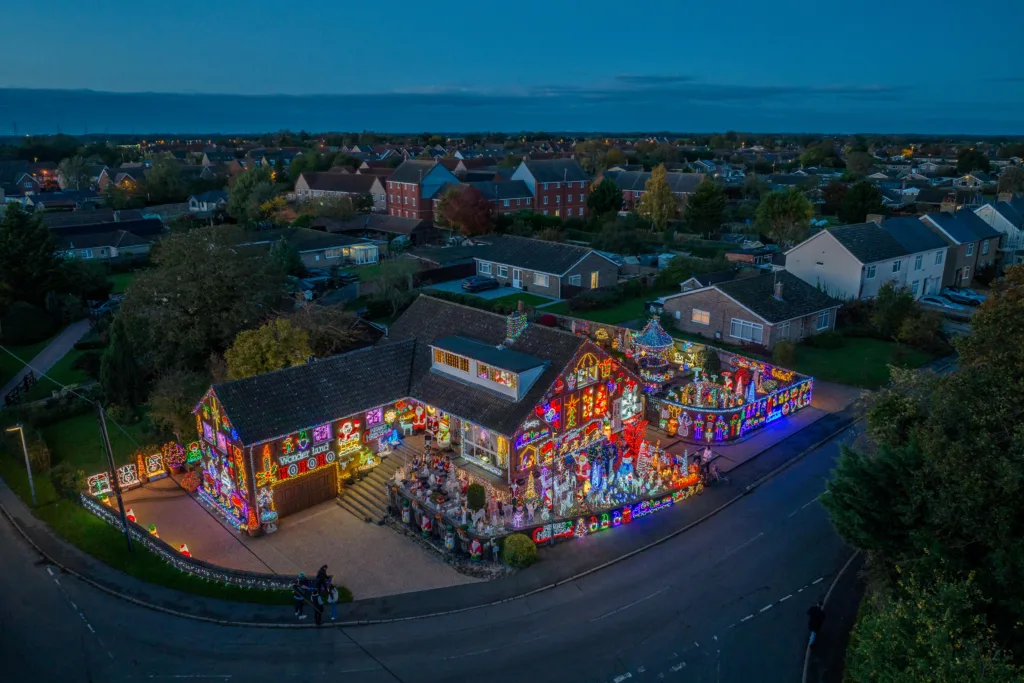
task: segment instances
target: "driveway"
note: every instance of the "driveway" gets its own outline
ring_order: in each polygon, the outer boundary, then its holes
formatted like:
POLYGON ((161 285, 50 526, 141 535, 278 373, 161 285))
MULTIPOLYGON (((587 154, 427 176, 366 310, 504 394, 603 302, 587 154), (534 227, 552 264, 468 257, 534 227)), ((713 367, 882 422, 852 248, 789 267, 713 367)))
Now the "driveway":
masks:
MULTIPOLYGON (((508 286, 504 286, 494 289, 478 292, 469 293, 462 289, 462 279, 432 285, 431 288, 440 291, 462 294, 471 294, 487 300, 495 299, 510 295, 523 294, 523 290, 508 286)), ((559 299, 534 292, 528 292, 533 296, 549 299, 553 302, 559 301, 559 299)))

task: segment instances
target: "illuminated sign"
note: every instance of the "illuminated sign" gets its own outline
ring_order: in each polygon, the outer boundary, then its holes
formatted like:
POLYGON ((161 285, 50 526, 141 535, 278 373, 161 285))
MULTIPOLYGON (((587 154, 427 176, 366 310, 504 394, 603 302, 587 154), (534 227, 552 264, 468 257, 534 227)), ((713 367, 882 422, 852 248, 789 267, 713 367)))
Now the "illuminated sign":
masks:
POLYGON ((327 441, 331 438, 331 425, 328 423, 313 428, 313 439, 314 443, 320 443, 327 441))
POLYGON ((518 450, 524 446, 550 437, 551 433, 550 429, 547 427, 540 427, 535 429, 523 431, 516 441, 514 447, 518 450))
POLYGON ((363 439, 368 443, 381 438, 389 434, 394 429, 390 424, 378 424, 366 432, 363 439))
POLYGON ((214 430, 210 424, 206 422, 202 422, 203 438, 211 444, 215 444, 216 442, 214 434, 214 430))
POLYGON ((94 496, 102 496, 112 491, 109 473, 105 472, 88 477, 87 486, 90 494, 94 496))
POLYGON ((570 538, 573 534, 573 522, 570 520, 550 524, 534 529, 532 533, 532 538, 535 543, 541 543, 547 541, 552 541, 552 534, 554 539, 565 538, 570 538))

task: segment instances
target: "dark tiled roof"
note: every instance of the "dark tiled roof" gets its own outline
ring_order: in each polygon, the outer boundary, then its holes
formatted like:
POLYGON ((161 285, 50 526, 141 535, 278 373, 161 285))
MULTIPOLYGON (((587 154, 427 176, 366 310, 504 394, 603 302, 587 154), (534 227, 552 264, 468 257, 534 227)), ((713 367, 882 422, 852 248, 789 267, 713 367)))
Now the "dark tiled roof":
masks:
POLYGON ((192 195, 199 202, 216 203, 228 200, 227 192, 222 190, 211 190, 198 195, 192 195))
MULTIPOLYGON (((56 235, 56 241, 59 247, 64 250, 77 249, 85 249, 101 247, 117 247, 122 248, 150 244, 152 240, 144 238, 123 230, 111 230, 107 229, 97 232, 69 235, 60 233, 56 235)), ((100 227, 105 228, 114 227, 114 224, 109 224, 100 227)))
POLYGON ((963 208, 954 213, 940 212, 932 212, 927 214, 927 218, 939 226, 942 231, 957 244, 964 244, 980 240, 998 238, 1001 234, 986 223, 969 209, 963 208))
POLYGON ((1020 229, 1024 224, 1024 198, 1015 198, 1014 202, 999 201, 994 206, 995 210, 1014 226, 1020 229))
POLYGON ((907 249, 889 233, 873 222, 834 227, 827 230, 830 234, 863 264, 867 264, 899 257, 907 254, 907 249))
POLYGON ((110 209, 97 209, 95 210, 88 210, 52 213, 43 213, 43 223, 52 228, 80 225, 89 225, 115 222, 115 218, 126 221, 142 220, 142 212, 137 210, 123 210, 117 211, 110 209))
POLYGON ((943 248, 947 246, 946 242, 926 226, 919 218, 907 217, 887 218, 880 227, 887 232, 903 246, 908 253, 916 253, 943 248))
MULTIPOLYGON (((626 191, 645 191, 647 182, 651 176, 651 172, 620 171, 609 171, 604 174, 612 178, 620 189, 626 191)), ((707 175, 700 173, 674 173, 670 172, 666 174, 666 179, 673 193, 693 193, 707 175)))
POLYGON ((260 244, 271 245, 279 240, 284 239, 293 245, 300 252, 315 251, 368 243, 365 239, 306 228, 283 228, 256 233, 246 244, 260 244))
POLYGON ((823 292, 786 271, 778 271, 754 277, 733 280, 715 285, 717 289, 728 295, 769 323, 776 323, 812 314, 822 310, 841 305, 841 302, 830 297, 823 292), (783 284, 782 300, 774 298, 774 286, 777 281, 783 284))
POLYGON ((532 160, 522 162, 538 182, 588 181, 591 179, 580 165, 574 159, 558 159, 532 160))
POLYGON ((521 372, 541 366, 546 362, 536 357, 506 348, 502 348, 463 336, 451 336, 434 340, 434 346, 511 372, 521 372))
POLYGON ((430 346, 436 339, 456 333, 495 346, 502 343, 506 334, 506 317, 427 296, 422 294, 390 328, 389 338, 380 342, 386 346, 417 339, 411 397, 506 435, 511 435, 532 412, 535 405, 581 347, 586 343, 586 339, 557 329, 530 324, 510 348, 541 359, 550 363, 520 401, 462 383, 430 370, 432 362, 430 346))
POLYGON ((524 181, 520 180, 512 180, 510 181, 495 181, 469 182, 464 184, 477 188, 487 199, 498 200, 532 197, 528 187, 524 181))
POLYGON ((412 339, 403 342, 370 347, 311 363, 244 379, 214 385, 213 389, 244 444, 249 445, 360 412, 408 396, 414 345, 412 339))
POLYGON ((423 219, 406 218, 380 214, 364 214, 355 216, 347 221, 331 219, 318 219, 313 224, 324 225, 329 232, 374 231, 405 235, 410 235, 418 228, 424 224, 423 219))
POLYGON ((389 181, 407 183, 419 183, 423 177, 430 173, 437 164, 431 160, 407 160, 398 166, 395 171, 388 179, 389 181))
POLYGON ((476 258, 506 265, 559 275, 565 272, 592 251, 590 248, 515 236, 504 236, 493 240, 476 258))
POLYGON ((375 183, 379 180, 377 176, 369 174, 346 174, 326 172, 301 173, 300 178, 304 178, 310 190, 356 194, 365 194, 370 193, 375 183))
POLYGON ((4 183, 15 182, 21 175, 30 171, 30 164, 26 161, 12 160, 14 161, 0 161, 0 182, 4 183))
POLYGON ((945 188, 921 188, 915 199, 916 203, 935 204, 940 204, 948 198, 957 194, 950 187, 945 188))
POLYGON ((123 220, 116 222, 108 222, 88 224, 75 224, 64 226, 49 226, 56 236, 78 235, 118 229, 124 230, 141 237, 154 238, 164 232, 163 224, 159 218, 143 218, 136 220, 123 220))

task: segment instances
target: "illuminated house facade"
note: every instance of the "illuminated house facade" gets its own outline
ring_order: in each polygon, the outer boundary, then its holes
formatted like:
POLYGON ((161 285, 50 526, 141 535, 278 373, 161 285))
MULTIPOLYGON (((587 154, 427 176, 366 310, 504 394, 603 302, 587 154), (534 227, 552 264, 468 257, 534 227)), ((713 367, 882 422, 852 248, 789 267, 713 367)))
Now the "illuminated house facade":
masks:
MULTIPOLYGON (((202 452, 203 473, 199 498, 249 533, 271 531, 279 518, 337 496, 341 479, 357 470, 373 468, 400 438, 428 430, 437 445, 452 448, 452 463, 462 480, 485 484, 492 505, 507 503, 516 489, 557 474, 575 482, 591 469, 581 454, 617 439, 629 426, 638 424, 645 408, 640 379, 591 340, 563 331, 527 323, 519 313, 506 317, 421 295, 389 330, 389 336, 375 346, 317 362, 211 387, 195 410, 199 440, 189 450, 202 452)), ((557 486, 539 492, 550 498, 557 486)))

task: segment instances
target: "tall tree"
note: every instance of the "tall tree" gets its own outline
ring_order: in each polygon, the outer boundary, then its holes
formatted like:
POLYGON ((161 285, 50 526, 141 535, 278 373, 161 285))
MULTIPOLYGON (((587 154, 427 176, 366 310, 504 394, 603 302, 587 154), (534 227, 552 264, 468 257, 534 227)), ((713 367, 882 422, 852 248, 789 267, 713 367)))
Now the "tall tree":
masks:
POLYGON ((468 186, 452 190, 443 197, 439 207, 439 212, 446 223, 450 226, 459 230, 463 235, 468 236, 487 234, 494 228, 494 215, 493 206, 480 190, 472 186, 468 186))
POLYGON ((183 370, 173 370, 159 375, 152 388, 147 401, 149 417, 156 426, 174 434, 178 442, 184 442, 186 436, 194 434, 195 422, 192 410, 197 404, 210 384, 210 379, 205 373, 183 370))
POLYGON ((1003 192, 1018 193, 1024 190, 1024 169, 1015 166, 1011 166, 1004 169, 999 177, 998 186, 998 192, 1003 193, 1003 192))
POLYGON ((61 283, 61 260, 57 255, 56 241, 51 230, 43 224, 41 214, 29 213, 19 202, 7 203, 0 225, 0 307, 5 307, 15 301, 24 301, 37 305, 42 304, 47 294, 61 283))
POLYGON ((269 256, 272 262, 285 274, 295 276, 301 276, 305 271, 305 267, 300 254, 296 246, 282 236, 281 238, 272 245, 269 252, 269 256))
POLYGON ((669 220, 673 218, 677 211, 677 201, 670 188, 667 181, 667 172, 663 163, 653 169, 650 177, 645 184, 645 192, 638 207, 638 213, 649 221, 656 230, 664 230, 669 220))
POLYGON ((122 304, 121 311, 135 347, 146 351, 145 359, 157 373, 176 368, 201 369, 212 352, 221 351, 232 341, 240 330, 255 326, 272 311, 284 293, 284 276, 259 247, 242 246, 247 237, 240 228, 227 226, 201 228, 164 237, 152 255, 154 267, 138 274, 122 304))
POLYGON ((965 174, 977 171, 988 172, 990 169, 990 163, 986 155, 974 148, 963 148, 958 151, 957 156, 956 171, 961 174, 965 174))
POLYGON ((229 191, 227 207, 228 213, 238 221, 255 220, 259 217, 258 207, 266 198, 265 194, 268 188, 273 194, 273 183, 270 170, 263 167, 249 169, 235 177, 234 181, 229 191), (252 199, 255 191, 256 199, 252 199))
POLYGON ((359 320, 357 316, 339 306, 323 306, 307 301, 290 318, 291 323, 298 329, 303 330, 308 334, 312 354, 320 358, 338 354, 352 349, 362 336, 358 328, 359 320))
POLYGON ((856 174, 867 174, 873 168, 874 158, 865 151, 852 151, 847 155, 846 162, 849 171, 856 174))
POLYGON ((712 180, 704 179, 694 193, 688 198, 685 210, 685 219, 693 231, 703 233, 710 233, 720 231, 726 210, 727 200, 724 190, 712 180))
POLYGON ((593 215, 600 216, 617 212, 621 209, 623 202, 622 192, 613 179, 606 177, 594 185, 587 200, 587 205, 593 215))
POLYGON ((842 201, 848 189, 844 183, 835 179, 822 189, 823 199, 822 214, 828 215, 837 214, 842 201))
POLYGON ((135 356, 132 344, 129 338, 121 315, 116 315, 111 327, 109 343, 101 358, 100 382, 107 400, 112 403, 133 409, 138 406, 144 393, 141 374, 135 356))
POLYGON ((230 379, 240 379, 303 364, 312 356, 307 332, 292 325, 287 319, 278 318, 267 322, 257 329, 243 331, 238 334, 234 342, 225 353, 230 379))
POLYGON ((867 214, 879 214, 884 215, 889 212, 884 206, 881 194, 875 186, 867 181, 860 181, 851 186, 844 194, 839 206, 838 217, 841 221, 847 224, 853 224, 865 222, 867 214))
POLYGON ((157 204, 181 202, 187 199, 187 189, 181 174, 180 165, 176 158, 170 154, 162 154, 155 159, 145 178, 144 187, 148 203, 157 204))
POLYGON ((92 183, 91 173, 88 165, 82 156, 78 155, 61 160, 58 168, 58 173, 63 189, 77 190, 88 189, 92 183))
POLYGON ((813 213, 813 208, 803 192, 797 188, 792 187, 784 191, 773 191, 764 196, 759 205, 756 213, 758 224, 777 242, 785 246, 791 246, 799 242, 806 236, 813 213))

